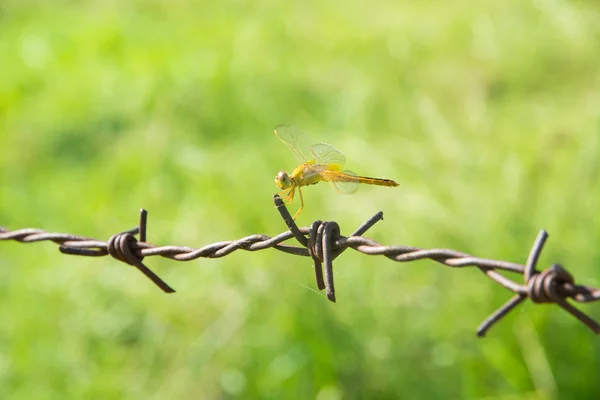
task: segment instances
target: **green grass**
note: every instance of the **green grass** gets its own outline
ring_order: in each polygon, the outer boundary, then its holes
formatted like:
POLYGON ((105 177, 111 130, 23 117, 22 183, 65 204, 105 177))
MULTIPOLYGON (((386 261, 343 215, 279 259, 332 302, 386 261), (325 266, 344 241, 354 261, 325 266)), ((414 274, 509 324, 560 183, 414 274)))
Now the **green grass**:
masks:
MULTIPOLYGON (((285 122, 300 127, 317 140, 333 143, 348 156, 348 168, 365 175, 396 179, 401 188, 363 188, 353 196, 338 195, 323 184, 305 189, 306 207, 298 223, 305 226, 317 219, 338 221, 345 235, 379 209, 386 215, 368 234, 383 244, 455 249, 483 257, 523 263, 540 227, 551 233, 540 267, 559 261, 582 283, 600 286, 600 181, 600 7, 593 1, 509 1, 483 5, 470 2, 254 2, 68 1, 56 2, 4 0, 0 6, 0 225, 13 229, 32 227, 105 239, 136 224, 139 207, 149 209, 149 242, 195 247, 258 233, 273 235, 286 229, 271 202, 276 171, 294 168, 294 156, 271 134, 274 126, 285 122)), ((462 398, 517 399, 590 398, 599 392, 600 345, 596 336, 558 307, 525 304, 480 339, 474 338, 475 327, 510 295, 474 269, 452 270, 428 261, 401 264, 348 251, 335 262, 338 304, 330 304, 314 287, 310 261, 271 250, 182 263, 151 257, 146 264, 179 291, 166 296, 135 270, 113 260, 64 256, 51 244, 0 243, 0 398, 101 398, 462 398)), ((599 320, 598 305, 580 306, 599 320)))

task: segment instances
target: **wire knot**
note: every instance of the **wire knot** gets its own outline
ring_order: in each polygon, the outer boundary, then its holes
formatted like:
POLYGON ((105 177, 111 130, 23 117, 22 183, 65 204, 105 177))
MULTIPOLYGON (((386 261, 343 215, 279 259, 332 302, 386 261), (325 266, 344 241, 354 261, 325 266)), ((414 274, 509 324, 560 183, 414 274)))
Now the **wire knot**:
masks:
POLYGON ((140 253, 136 251, 138 241, 132 233, 128 232, 124 232, 113 235, 109 240, 107 244, 107 250, 110 256, 118 260, 126 263, 130 265, 135 266, 142 262, 144 256, 140 253))
POLYGON ((320 290, 326 289, 326 296, 331 302, 336 302, 333 274, 333 260, 340 255, 344 249, 340 249, 334 250, 334 245, 336 241, 340 236, 340 229, 338 223, 317 220, 310 226, 307 247, 313 262, 317 287, 320 290), (323 274, 323 262, 325 265, 324 277, 323 274))
POLYGON ((559 289, 563 284, 567 283, 574 284, 574 277, 566 270, 556 263, 551 266, 543 271, 534 273, 527 282, 527 293, 529 298, 535 303, 557 303, 566 298, 560 294, 559 289))
POLYGON ((332 260, 341 254, 341 250, 332 251, 336 241, 340 236, 340 230, 339 225, 335 222, 322 221, 318 220, 311 225, 309 230, 308 247, 309 253, 312 258, 321 262, 325 261, 325 252, 332 253, 332 260))

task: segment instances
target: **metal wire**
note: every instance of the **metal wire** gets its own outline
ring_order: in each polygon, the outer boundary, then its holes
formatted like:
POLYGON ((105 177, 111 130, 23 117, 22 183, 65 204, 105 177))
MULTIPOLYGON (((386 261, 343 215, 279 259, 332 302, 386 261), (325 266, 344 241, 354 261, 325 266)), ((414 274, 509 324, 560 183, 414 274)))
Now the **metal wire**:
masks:
POLYGON ((336 302, 333 268, 333 260, 346 250, 350 248, 367 255, 382 255, 394 261, 405 262, 428 259, 450 267, 476 267, 490 279, 514 293, 513 297, 489 316, 477 329, 476 334, 481 337, 494 325, 519 304, 529 298, 536 304, 554 303, 578 319, 596 333, 600 335, 600 324, 569 303, 567 299, 582 303, 600 300, 600 289, 583 285, 577 285, 572 275, 559 265, 555 264, 541 271, 536 269, 538 259, 549 234, 541 230, 532 247, 525 265, 504 261, 481 258, 450 249, 424 249, 408 246, 385 246, 361 235, 384 217, 382 212, 377 213, 347 237, 341 235, 339 225, 332 221, 315 221, 310 227, 298 228, 279 195, 274 195, 274 203, 289 230, 273 237, 260 234, 248 236, 238 240, 217 242, 197 249, 183 246, 156 246, 146 242, 147 212, 142 208, 138 227, 114 235, 106 242, 71 234, 51 233, 38 229, 22 229, 13 231, 0 227, 0 240, 12 240, 24 243, 51 241, 59 245, 60 253, 83 256, 109 256, 135 267, 166 293, 175 291, 142 263, 145 256, 160 256, 179 261, 190 261, 201 257, 218 258, 226 256, 237 250, 256 251, 271 248, 290 254, 312 258, 317 288, 321 290, 325 289, 327 298, 332 302, 336 302), (524 283, 518 283, 497 272, 504 271, 521 275, 524 283), (282 243, 293 238, 297 240, 301 247, 282 243), (139 233, 139 240, 134 237, 139 233))

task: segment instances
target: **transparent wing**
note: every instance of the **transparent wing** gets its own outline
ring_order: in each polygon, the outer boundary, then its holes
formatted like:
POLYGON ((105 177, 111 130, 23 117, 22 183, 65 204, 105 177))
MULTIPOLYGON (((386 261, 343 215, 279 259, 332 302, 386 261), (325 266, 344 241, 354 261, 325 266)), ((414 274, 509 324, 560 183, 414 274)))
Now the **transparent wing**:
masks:
POLYGON ((305 162, 310 160, 302 149, 305 137, 302 132, 295 128, 291 126, 287 125, 278 125, 274 130, 275 136, 282 141, 285 145, 289 147, 292 152, 300 162, 305 162))
POLYGON ((359 186, 360 182, 359 178, 356 174, 351 171, 347 170, 341 171, 337 170, 323 169, 324 170, 317 171, 325 180, 329 182, 334 189, 338 192, 346 194, 350 194, 356 192, 359 186))
POLYGON ((346 160, 346 159, 342 152, 338 150, 331 145, 324 143, 319 143, 309 147, 310 152, 314 158, 316 165, 328 165, 329 169, 337 170, 341 170, 346 160))

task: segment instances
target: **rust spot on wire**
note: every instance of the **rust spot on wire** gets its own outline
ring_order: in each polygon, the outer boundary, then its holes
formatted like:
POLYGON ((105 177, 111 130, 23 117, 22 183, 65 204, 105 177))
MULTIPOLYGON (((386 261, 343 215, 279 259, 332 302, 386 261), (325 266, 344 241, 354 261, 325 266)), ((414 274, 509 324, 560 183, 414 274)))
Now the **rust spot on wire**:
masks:
POLYGON ((410 246, 385 246, 361 235, 384 217, 380 211, 359 227, 348 237, 342 235, 338 223, 331 221, 316 221, 309 227, 300 228, 296 224, 279 196, 275 195, 273 200, 288 230, 273 237, 260 234, 248 236, 238 240, 218 242, 197 249, 183 246, 156 246, 146 242, 147 212, 141 209, 138 227, 114 235, 106 242, 75 235, 60 233, 49 233, 39 229, 22 229, 13 231, 0 227, 0 240, 12 240, 24 243, 51 241, 59 245, 59 250, 65 254, 96 257, 110 255, 116 259, 137 268, 166 293, 175 291, 142 263, 143 257, 160 256, 179 261, 188 261, 200 258, 217 258, 226 256, 237 250, 256 251, 271 248, 290 254, 312 258, 317 289, 325 290, 328 300, 336 302, 333 262, 343 251, 350 248, 366 255, 381 255, 398 262, 408 262, 424 259, 429 259, 452 268, 476 267, 490 279, 513 293, 513 297, 484 320, 477 330, 477 335, 481 337, 496 323, 522 302, 529 299, 535 304, 554 303, 572 315, 596 333, 600 334, 600 324, 571 304, 567 300, 583 303, 600 300, 600 289, 576 284, 573 276, 559 265, 555 264, 541 271, 537 270, 537 262, 549 234, 541 230, 530 251, 525 265, 506 261, 480 258, 451 249, 422 249, 410 246), (498 271, 503 271, 520 275, 522 283, 509 279, 498 271), (301 246, 290 245, 283 243, 294 238, 301 246), (139 233, 139 240, 134 237, 139 233))

